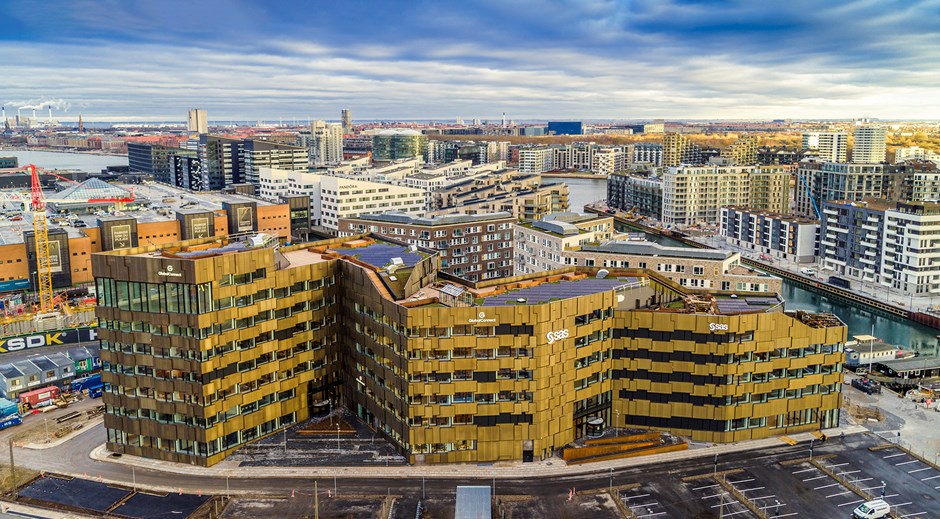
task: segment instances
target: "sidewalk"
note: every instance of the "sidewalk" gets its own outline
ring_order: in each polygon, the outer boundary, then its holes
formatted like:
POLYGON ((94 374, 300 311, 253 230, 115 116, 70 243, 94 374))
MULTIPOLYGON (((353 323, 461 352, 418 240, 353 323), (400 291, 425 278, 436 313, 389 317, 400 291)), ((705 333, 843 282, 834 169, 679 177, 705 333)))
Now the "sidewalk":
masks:
MULTIPOLYGON (((615 469, 627 468, 681 460, 701 458, 712 459, 716 456, 750 450, 781 446, 784 442, 779 436, 765 439, 705 447, 641 457, 605 461, 581 465, 568 466, 558 458, 534 463, 512 462, 508 463, 462 464, 386 467, 367 467, 368 476, 377 479, 418 477, 435 478, 452 478, 456 477, 505 479, 522 477, 529 478, 600 473, 615 469)), ((322 477, 355 478, 362 477, 365 468, 359 467, 234 467, 223 462, 215 466, 207 468, 159 461, 125 455, 115 459, 102 445, 90 452, 90 457, 94 460, 177 474, 200 476, 213 478, 230 477, 272 478, 283 477, 322 477)), ((823 431, 828 437, 835 437, 841 433, 852 434, 868 432, 866 428, 859 426, 847 426, 823 431)), ((810 432, 788 436, 800 443, 816 440, 816 436, 810 432)))

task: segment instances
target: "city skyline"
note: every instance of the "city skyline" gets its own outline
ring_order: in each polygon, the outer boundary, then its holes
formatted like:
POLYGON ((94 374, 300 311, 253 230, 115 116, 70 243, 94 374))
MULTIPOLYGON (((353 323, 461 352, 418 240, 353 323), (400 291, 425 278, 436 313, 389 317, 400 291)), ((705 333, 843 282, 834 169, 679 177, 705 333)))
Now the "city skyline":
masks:
POLYGON ((483 2, 464 4, 366 2, 313 9, 301 2, 280 4, 275 12, 253 2, 159 3, 73 2, 66 5, 38 4, 14 0, 2 9, 14 29, 0 36, 8 77, 15 77, 0 99, 9 114, 20 107, 57 105, 56 118, 72 121, 81 111, 87 120, 178 120, 192 107, 206 108, 213 120, 284 119, 337 119, 340 108, 349 108, 357 120, 495 118, 506 112, 511 119, 577 118, 582 119, 822 119, 870 116, 885 119, 940 117, 940 73, 930 66, 940 54, 940 33, 931 23, 940 12, 940 2, 846 2, 823 6, 799 1, 770 7, 743 2, 483 2))

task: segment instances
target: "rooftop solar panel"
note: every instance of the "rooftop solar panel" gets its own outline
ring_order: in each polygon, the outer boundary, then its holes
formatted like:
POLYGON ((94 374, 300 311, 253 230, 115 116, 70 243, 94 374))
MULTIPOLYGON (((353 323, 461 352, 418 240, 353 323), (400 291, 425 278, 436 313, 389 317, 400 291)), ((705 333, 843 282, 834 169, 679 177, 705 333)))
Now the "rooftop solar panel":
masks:
POLYGON ((638 278, 631 277, 629 278, 609 278, 599 279, 593 278, 576 281, 566 281, 554 283, 546 283, 533 287, 514 290, 498 295, 489 297, 484 300, 483 306, 500 306, 514 303, 519 299, 525 299, 526 304, 537 304, 607 291, 638 281, 638 278))
POLYGON ((415 265, 422 259, 421 255, 415 252, 411 252, 408 247, 383 243, 376 243, 365 247, 357 248, 340 248, 334 249, 339 253, 357 258, 361 261, 379 268, 384 267, 392 263, 393 258, 401 258, 403 266, 410 267, 415 265))

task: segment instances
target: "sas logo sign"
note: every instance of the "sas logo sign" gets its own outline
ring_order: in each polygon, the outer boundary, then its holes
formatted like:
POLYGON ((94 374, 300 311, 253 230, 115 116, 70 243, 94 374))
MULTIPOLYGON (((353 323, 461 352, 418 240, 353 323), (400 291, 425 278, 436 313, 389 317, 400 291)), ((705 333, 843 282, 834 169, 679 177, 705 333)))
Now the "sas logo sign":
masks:
POLYGON ((725 331, 729 330, 729 326, 728 324, 716 323, 709 323, 709 327, 710 331, 725 331))
POLYGON ((557 341, 565 339, 569 337, 569 329, 563 329, 561 330, 547 333, 546 336, 548 344, 552 344, 557 341))
POLYGON ((497 319, 493 318, 487 318, 485 312, 481 312, 478 314, 478 318, 472 318, 468 319, 468 322, 473 324, 486 323, 495 323, 497 319))

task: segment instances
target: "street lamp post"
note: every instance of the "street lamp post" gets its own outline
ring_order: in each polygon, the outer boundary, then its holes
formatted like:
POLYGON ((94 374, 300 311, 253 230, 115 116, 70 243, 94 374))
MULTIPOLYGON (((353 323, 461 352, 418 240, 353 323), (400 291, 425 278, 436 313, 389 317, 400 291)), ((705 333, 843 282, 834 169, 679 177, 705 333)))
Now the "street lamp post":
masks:
POLYGON ((812 461, 814 444, 814 439, 811 439, 810 445, 810 449, 809 456, 810 461, 812 461))
POLYGON ((337 436, 337 446, 338 452, 340 449, 340 427, 339 423, 336 424, 337 436))

